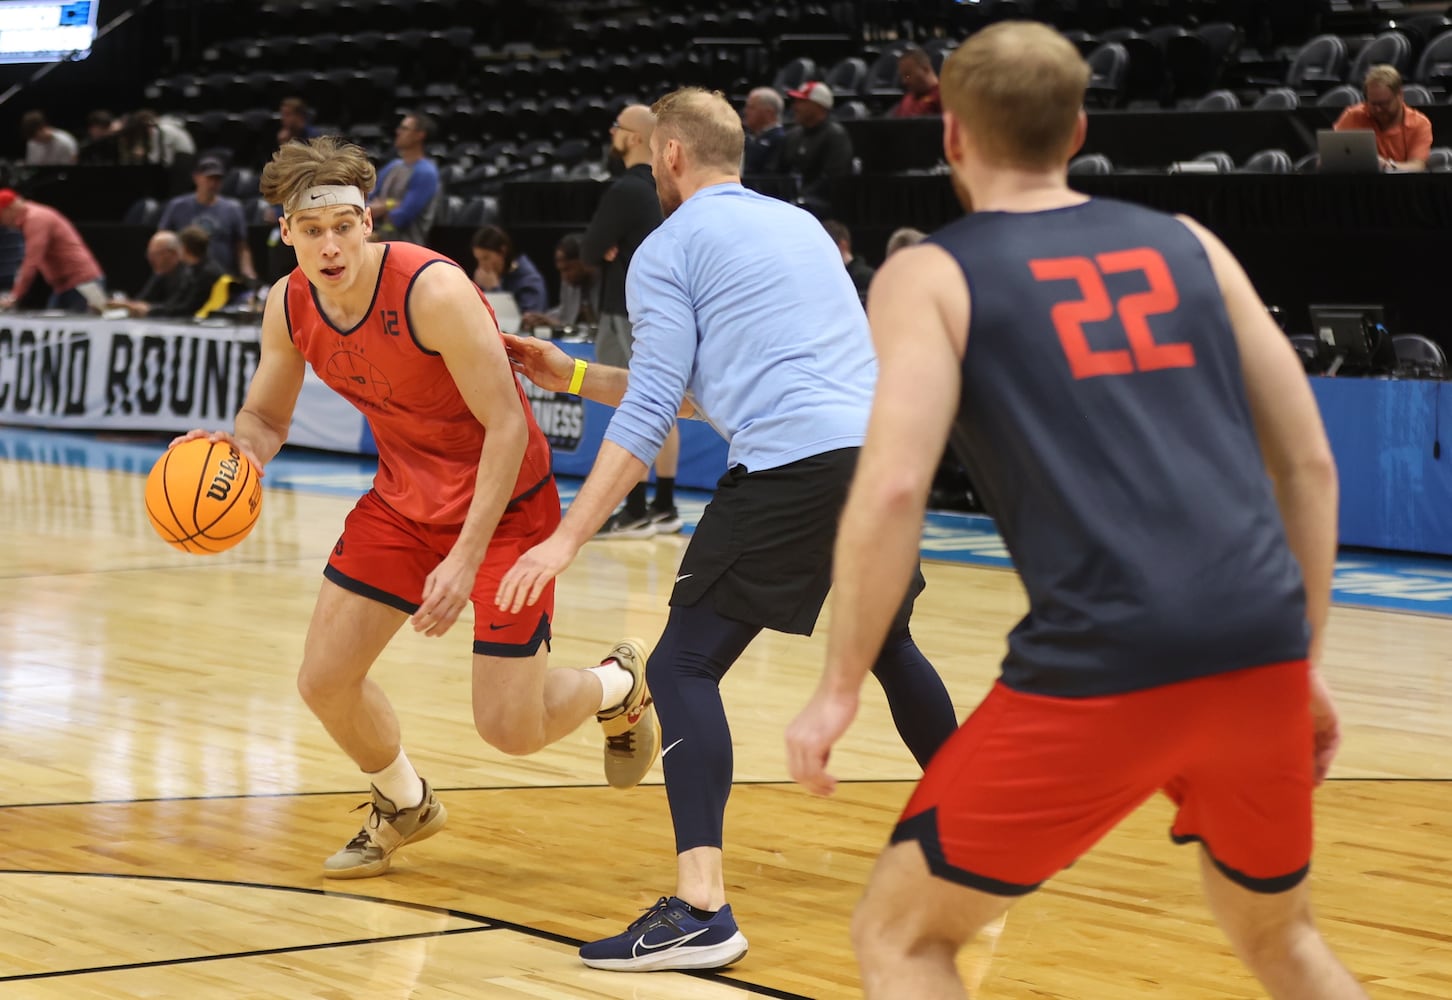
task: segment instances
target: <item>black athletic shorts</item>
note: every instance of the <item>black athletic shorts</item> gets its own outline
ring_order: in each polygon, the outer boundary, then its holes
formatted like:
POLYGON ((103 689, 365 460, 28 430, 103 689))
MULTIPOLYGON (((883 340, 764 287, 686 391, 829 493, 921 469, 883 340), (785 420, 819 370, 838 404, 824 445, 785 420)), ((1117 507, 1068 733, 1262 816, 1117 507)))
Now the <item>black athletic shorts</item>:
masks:
MULTIPOLYGON (((707 597, 715 611, 726 618, 786 633, 811 635, 830 585, 832 553, 839 519, 860 449, 850 448, 831 451, 772 469, 750 472, 740 465, 727 470, 696 527, 679 569, 670 603, 691 608, 707 597)), ((914 600, 926 585, 919 569, 893 624, 894 631, 907 626, 914 600)))

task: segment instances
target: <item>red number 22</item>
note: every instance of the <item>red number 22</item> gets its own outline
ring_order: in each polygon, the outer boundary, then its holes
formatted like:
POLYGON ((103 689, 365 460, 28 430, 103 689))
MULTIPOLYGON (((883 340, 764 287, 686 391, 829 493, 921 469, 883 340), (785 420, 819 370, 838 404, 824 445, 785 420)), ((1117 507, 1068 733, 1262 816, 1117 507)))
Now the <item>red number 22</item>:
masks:
POLYGON ((1075 280, 1082 298, 1060 302, 1052 307, 1051 316, 1075 379, 1195 366, 1193 346, 1187 343, 1157 344, 1146 317, 1174 312, 1180 301, 1173 277, 1161 254, 1152 248, 1142 247, 1085 257, 1071 257, 1030 260, 1029 266, 1037 281, 1075 280), (1130 349, 1094 350, 1089 344, 1082 324, 1109 320, 1117 312, 1130 349), (1137 271, 1145 274, 1148 290, 1124 295, 1115 302, 1110 299, 1102 275, 1137 271))

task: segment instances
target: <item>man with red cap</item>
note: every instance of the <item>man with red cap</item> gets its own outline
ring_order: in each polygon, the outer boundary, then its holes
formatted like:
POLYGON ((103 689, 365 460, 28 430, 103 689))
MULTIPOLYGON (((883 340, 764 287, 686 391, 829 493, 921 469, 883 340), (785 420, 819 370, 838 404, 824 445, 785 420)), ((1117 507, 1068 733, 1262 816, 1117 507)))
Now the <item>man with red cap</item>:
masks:
POLYGON ((0 225, 22 231, 25 244, 24 256, 11 290, 0 295, 0 309, 11 309, 24 298, 37 273, 49 284, 52 292, 47 306, 76 312, 99 311, 105 304, 104 275, 98 263, 71 222, 53 208, 21 198, 13 189, 0 189, 0 225))
POLYGON ((787 132, 783 150, 783 170, 800 176, 800 204, 820 217, 830 215, 829 185, 833 178, 847 176, 852 172, 853 150, 851 139, 844 127, 830 117, 835 95, 826 83, 810 81, 787 93, 793 102, 794 127, 787 132))

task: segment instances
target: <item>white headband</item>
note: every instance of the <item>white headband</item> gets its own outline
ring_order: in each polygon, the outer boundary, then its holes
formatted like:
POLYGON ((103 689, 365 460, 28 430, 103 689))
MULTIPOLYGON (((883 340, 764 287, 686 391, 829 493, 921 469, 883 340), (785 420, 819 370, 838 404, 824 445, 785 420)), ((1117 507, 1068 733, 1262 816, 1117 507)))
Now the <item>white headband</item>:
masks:
POLYGON ((342 205, 364 209, 366 204, 361 190, 353 185, 320 185, 307 189, 297 196, 287 208, 287 214, 291 215, 299 211, 323 208, 342 205))

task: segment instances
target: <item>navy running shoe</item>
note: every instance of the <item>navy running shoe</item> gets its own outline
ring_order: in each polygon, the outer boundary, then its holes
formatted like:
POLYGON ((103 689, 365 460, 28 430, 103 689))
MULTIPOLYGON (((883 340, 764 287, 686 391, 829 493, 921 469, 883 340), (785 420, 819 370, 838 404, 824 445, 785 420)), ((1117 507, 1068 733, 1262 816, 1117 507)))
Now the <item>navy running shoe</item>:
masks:
POLYGON ((589 943, 580 948, 579 955, 586 966, 603 970, 641 972, 671 970, 694 970, 724 968, 740 960, 747 953, 748 943, 735 922, 728 904, 705 921, 693 916, 687 904, 673 896, 661 898, 621 934, 589 943))

